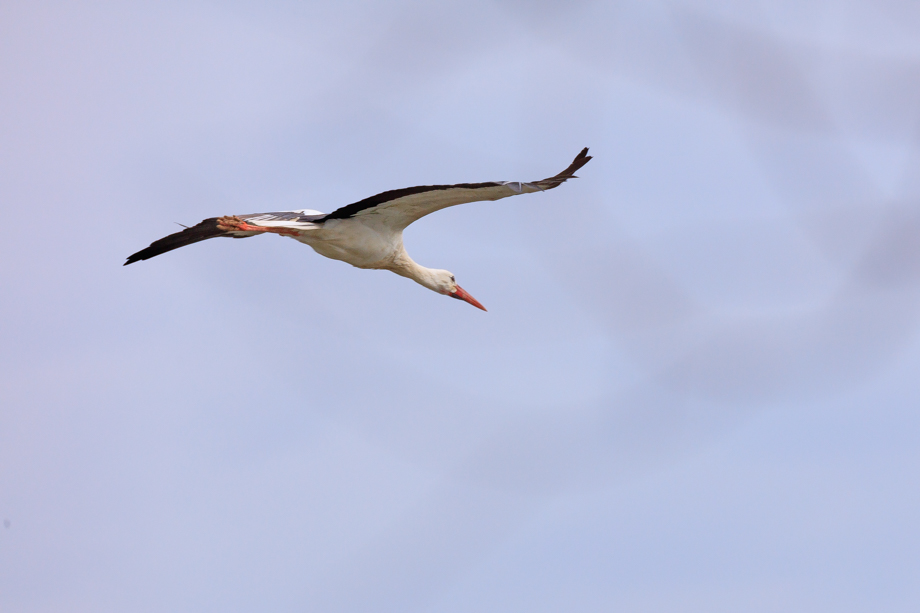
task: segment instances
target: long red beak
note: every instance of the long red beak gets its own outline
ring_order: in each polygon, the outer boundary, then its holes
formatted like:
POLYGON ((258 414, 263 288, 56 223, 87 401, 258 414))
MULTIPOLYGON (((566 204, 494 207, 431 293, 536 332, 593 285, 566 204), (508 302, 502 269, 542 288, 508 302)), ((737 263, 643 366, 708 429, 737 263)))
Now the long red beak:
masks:
POLYGON ((458 285, 456 291, 448 294, 450 296, 457 299, 463 300, 467 302, 475 307, 480 309, 484 311, 488 310, 480 303, 468 293, 460 287, 458 285))

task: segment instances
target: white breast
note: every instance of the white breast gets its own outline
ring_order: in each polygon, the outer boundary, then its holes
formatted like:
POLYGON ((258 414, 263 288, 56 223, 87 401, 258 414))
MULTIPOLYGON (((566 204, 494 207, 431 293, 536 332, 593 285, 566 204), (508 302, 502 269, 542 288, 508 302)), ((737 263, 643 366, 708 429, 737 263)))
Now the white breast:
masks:
POLYGON ((363 223, 359 218, 329 220, 316 230, 302 233, 296 240, 310 246, 318 253, 326 257, 346 262, 358 268, 388 268, 391 264, 403 251, 402 232, 383 231, 378 227, 363 223))

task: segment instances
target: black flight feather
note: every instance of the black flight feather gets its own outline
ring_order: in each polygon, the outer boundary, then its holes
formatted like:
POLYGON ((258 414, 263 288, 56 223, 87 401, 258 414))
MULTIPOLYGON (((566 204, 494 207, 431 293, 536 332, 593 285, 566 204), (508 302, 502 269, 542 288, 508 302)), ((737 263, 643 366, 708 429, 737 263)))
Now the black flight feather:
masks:
POLYGON ((154 242, 148 247, 129 256, 124 266, 141 260, 145 260, 178 248, 215 237, 233 237, 231 233, 221 230, 218 226, 218 217, 207 219, 196 225, 165 237, 154 242))

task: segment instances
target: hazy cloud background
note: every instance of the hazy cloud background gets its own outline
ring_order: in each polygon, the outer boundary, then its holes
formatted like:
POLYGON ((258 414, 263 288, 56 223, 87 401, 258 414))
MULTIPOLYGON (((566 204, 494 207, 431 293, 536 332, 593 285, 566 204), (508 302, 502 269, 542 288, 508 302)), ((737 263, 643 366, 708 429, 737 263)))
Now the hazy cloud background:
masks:
POLYGON ((5 611, 915 611, 920 603, 920 342, 920 159, 920 5, 905 1, 703 2, 354 2, 0 3, 0 319, 0 517, 0 607, 5 611), (123 258, 159 237, 213 215, 309 207, 328 211, 380 191, 417 184, 536 179, 557 173, 586 145, 596 157, 575 180, 554 192, 445 210, 409 228, 406 242, 416 262, 450 270, 491 312, 445 299, 395 275, 355 270, 279 237, 204 243, 123 269, 123 258))

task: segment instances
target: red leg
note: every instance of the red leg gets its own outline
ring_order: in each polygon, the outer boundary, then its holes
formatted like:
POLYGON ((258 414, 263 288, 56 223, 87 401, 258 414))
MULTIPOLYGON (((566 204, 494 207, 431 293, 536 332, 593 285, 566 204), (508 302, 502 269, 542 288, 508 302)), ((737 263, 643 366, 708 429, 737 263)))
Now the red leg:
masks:
POLYGON ((287 228, 257 226, 248 223, 236 216, 226 216, 218 219, 218 227, 223 230, 228 231, 256 232, 265 233, 273 233, 285 236, 297 237, 301 234, 295 230, 287 228))

